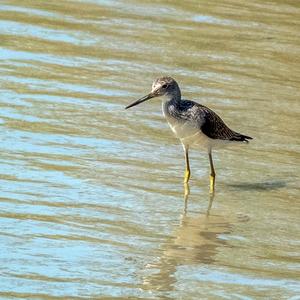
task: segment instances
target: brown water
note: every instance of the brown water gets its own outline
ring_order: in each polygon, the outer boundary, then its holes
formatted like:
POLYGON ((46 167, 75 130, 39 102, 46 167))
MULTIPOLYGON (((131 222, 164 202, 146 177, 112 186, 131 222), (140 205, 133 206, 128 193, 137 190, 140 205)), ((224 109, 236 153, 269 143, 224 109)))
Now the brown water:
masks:
POLYGON ((55 299, 90 298, 201 299, 300 299, 299 266, 299 191, 300 11, 300 1, 148 1, 20 1, 9 0, 0 3, 0 57, 1 61, 0 98, 1 143, 0 240, 0 298, 55 299), (255 138, 250 144, 214 152, 217 182, 215 199, 208 198, 208 155, 197 151, 191 153, 192 178, 190 183, 191 193, 185 207, 182 182, 184 166, 182 149, 162 117, 160 100, 154 100, 127 111, 123 107, 148 92, 155 77, 169 74, 179 81, 185 98, 196 100, 215 110, 234 129, 255 138))

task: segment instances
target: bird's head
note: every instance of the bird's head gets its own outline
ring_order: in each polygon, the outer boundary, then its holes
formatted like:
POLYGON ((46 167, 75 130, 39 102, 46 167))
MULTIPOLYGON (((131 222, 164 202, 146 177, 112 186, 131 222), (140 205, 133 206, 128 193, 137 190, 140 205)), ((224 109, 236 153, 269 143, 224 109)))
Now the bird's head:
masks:
POLYGON ((179 87, 177 83, 173 78, 169 77, 162 77, 155 80, 154 81, 152 85, 152 89, 150 93, 147 95, 137 100, 124 108, 127 109, 131 107, 132 107, 152 98, 159 97, 165 97, 166 99, 179 98, 179 100, 181 96, 179 87))

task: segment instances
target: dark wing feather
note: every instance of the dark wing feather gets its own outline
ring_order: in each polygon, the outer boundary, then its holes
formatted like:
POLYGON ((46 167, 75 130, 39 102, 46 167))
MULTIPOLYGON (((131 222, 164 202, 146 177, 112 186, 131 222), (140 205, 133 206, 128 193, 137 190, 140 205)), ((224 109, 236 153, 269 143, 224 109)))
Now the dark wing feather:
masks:
POLYGON ((201 127, 202 132, 212 139, 217 139, 235 141, 248 142, 248 139, 252 139, 251 137, 238 133, 230 129, 217 114, 208 108, 204 106, 201 105, 201 109, 205 111, 205 118, 203 123, 201 127))
POLYGON ((200 127, 201 130, 204 134, 213 139, 217 139, 235 141, 248 142, 248 139, 252 139, 251 137, 238 133, 230 129, 216 113, 207 107, 192 101, 184 100, 183 104, 185 107, 184 111, 193 119, 197 121, 198 124, 201 124, 200 127))

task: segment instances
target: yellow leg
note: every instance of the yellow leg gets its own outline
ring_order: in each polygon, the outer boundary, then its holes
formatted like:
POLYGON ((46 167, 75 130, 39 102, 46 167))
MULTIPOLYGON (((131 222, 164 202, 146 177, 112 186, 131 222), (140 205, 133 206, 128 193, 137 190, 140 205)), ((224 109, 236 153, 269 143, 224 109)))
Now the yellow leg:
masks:
POLYGON ((189 185, 188 183, 184 183, 184 197, 187 198, 188 198, 189 194, 190 194, 190 190, 189 185))
POLYGON ((215 178, 216 176, 213 163, 211 150, 209 153, 209 159, 211 171, 210 176, 210 193, 214 193, 215 189, 215 178))
POLYGON ((189 197, 190 191, 189 185, 188 183, 184 183, 184 213, 188 212, 187 211, 188 197, 189 197))
POLYGON ((185 184, 188 183, 189 179, 190 179, 190 175, 191 175, 189 162, 188 149, 187 147, 184 147, 185 155, 185 160, 186 166, 184 178, 184 182, 185 184))

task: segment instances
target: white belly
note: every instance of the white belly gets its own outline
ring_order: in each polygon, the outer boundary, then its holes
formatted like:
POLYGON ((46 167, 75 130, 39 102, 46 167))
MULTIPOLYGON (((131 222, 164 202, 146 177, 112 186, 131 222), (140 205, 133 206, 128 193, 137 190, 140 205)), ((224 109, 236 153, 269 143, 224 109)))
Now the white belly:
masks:
POLYGON ((179 138, 182 144, 187 147, 194 146, 198 148, 202 148, 207 149, 223 147, 230 142, 229 141, 214 139, 212 139, 207 136, 198 128, 194 126, 192 122, 186 121, 179 121, 173 118, 166 117, 168 123, 171 129, 174 133, 177 138, 179 138))

